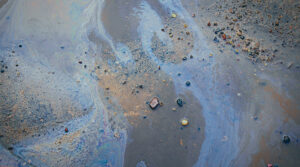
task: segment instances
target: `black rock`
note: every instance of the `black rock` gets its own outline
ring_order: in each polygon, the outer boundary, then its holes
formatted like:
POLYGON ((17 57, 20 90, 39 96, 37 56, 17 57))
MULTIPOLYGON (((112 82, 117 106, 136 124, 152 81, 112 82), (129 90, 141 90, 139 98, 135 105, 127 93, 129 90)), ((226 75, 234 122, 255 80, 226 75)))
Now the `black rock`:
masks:
POLYGON ((290 142, 290 137, 286 135, 284 135, 283 138, 283 140, 282 140, 284 144, 289 144, 290 142))
POLYGON ((219 42, 219 40, 216 36, 213 41, 217 43, 219 42))
POLYGON ((185 85, 186 83, 186 86, 190 86, 191 85, 190 81, 186 81, 185 85))
POLYGON ((180 98, 178 98, 176 102, 177 102, 177 103, 181 108, 183 105, 183 100, 180 98))

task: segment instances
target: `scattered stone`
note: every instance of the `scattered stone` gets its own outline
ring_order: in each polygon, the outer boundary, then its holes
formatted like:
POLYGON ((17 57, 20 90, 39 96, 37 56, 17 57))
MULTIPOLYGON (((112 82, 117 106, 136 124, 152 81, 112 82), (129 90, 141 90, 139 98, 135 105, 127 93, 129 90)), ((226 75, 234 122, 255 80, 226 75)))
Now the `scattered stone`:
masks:
POLYGON ((174 13, 172 13, 171 16, 172 18, 176 18, 178 16, 174 13))
POLYGON ((235 49, 235 53, 238 54, 239 52, 239 50, 237 49, 235 49))
POLYGON ((293 62, 289 62, 287 65, 287 69, 289 69, 293 66, 293 62))
POLYGON ((213 41, 217 43, 219 42, 219 39, 216 37, 215 36, 213 41))
POLYGON ((151 109, 155 109, 159 104, 159 99, 157 97, 153 97, 149 104, 149 105, 151 109))
POLYGON ((188 119, 187 118, 183 118, 181 121, 181 125, 183 126, 187 126, 189 123, 188 119))
POLYGON ((283 143, 285 144, 289 144, 290 142, 290 137, 286 135, 284 135, 283 138, 283 143))
POLYGON ((184 24, 184 28, 187 28, 189 26, 186 24, 184 24))
POLYGON ((8 150, 11 150, 9 151, 13 150, 13 147, 8 147, 8 150))
POLYGON ((237 97, 238 95, 240 98, 241 94, 242 93, 237 93, 237 97))
POLYGON ((22 48, 22 45, 19 45, 19 48, 22 48))
POLYGON ((196 17, 196 16, 193 12, 192 17, 196 17))
POLYGON ((68 128, 65 128, 65 132, 68 133, 69 132, 68 128))
POLYGON ((226 40, 226 36, 227 35, 223 34, 222 35, 223 40, 226 40))
POLYGON ((180 98, 178 98, 176 102, 177 102, 177 103, 181 108, 183 105, 183 100, 180 98))
POLYGON ((165 30, 163 29, 160 30, 163 32, 165 32, 165 30))
POLYGON ((187 60, 187 57, 183 57, 182 59, 183 61, 187 60))
POLYGON ((172 111, 176 111, 176 108, 174 107, 173 106, 172 111))
POLYGON ((208 21, 207 26, 209 26, 210 28, 211 25, 210 21, 209 23, 208 21))
POLYGON ((186 83, 186 86, 190 86, 191 85, 190 81, 186 81, 185 85, 186 83))
POLYGON ((216 22, 212 25, 217 26, 218 26, 218 23, 216 22))

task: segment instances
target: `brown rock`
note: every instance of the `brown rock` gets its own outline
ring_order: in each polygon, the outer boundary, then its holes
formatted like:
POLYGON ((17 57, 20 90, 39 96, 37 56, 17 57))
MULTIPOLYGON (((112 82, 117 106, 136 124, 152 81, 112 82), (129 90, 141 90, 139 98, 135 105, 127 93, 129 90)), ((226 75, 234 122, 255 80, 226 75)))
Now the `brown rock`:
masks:
POLYGON ((155 109, 159 104, 159 99, 157 97, 153 97, 149 104, 149 105, 151 109, 155 109))
POLYGON ((207 26, 211 26, 211 23, 209 22, 208 21, 207 26))

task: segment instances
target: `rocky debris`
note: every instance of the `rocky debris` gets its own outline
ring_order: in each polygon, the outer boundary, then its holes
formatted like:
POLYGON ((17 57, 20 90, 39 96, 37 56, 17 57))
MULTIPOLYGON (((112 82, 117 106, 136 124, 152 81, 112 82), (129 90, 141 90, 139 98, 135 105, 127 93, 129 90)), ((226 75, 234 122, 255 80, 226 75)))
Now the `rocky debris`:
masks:
POLYGON ((184 119, 180 119, 182 120, 180 121, 182 126, 186 126, 190 123, 189 122, 187 118, 182 118, 184 119))
POLYGON ((180 98, 179 97, 176 101, 176 102, 181 108, 183 105, 183 100, 180 98))
POLYGON ((218 1, 207 9, 211 12, 216 12, 214 16, 224 16, 216 18, 211 17, 210 20, 212 19, 225 18, 225 20, 216 20, 212 24, 209 20, 206 26, 211 27, 212 25, 216 28, 211 30, 217 35, 214 39, 214 42, 223 44, 220 39, 233 48, 241 48, 243 52, 242 55, 246 55, 248 59, 256 63, 262 63, 274 61, 276 52, 273 52, 271 48, 266 47, 269 43, 265 41, 263 35, 261 39, 256 39, 258 38, 252 35, 258 32, 252 29, 251 28, 255 25, 259 26, 261 32, 269 32, 273 34, 264 34, 277 38, 273 42, 280 41, 283 47, 296 47, 299 43, 299 39, 300 29, 295 28, 298 24, 296 23, 297 19, 297 12, 296 6, 292 3, 288 5, 276 4, 276 2, 258 1, 244 2, 246 1, 238 1, 237 3, 233 3, 230 1, 226 1, 222 2, 218 1), (280 10, 280 12, 273 12, 280 10))
POLYGON ((149 104, 149 105, 151 109, 155 109, 159 104, 159 99, 157 97, 153 97, 149 104))
POLYGON ((290 142, 290 137, 286 135, 284 135, 282 140, 284 144, 289 144, 290 142))

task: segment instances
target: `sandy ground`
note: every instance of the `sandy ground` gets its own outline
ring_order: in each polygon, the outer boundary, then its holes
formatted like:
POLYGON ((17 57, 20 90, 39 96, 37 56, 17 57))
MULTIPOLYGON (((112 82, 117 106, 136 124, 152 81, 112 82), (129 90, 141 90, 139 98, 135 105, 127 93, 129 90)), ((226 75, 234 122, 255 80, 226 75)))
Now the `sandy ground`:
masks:
POLYGON ((300 166, 300 147, 298 141, 300 130, 300 83, 300 27, 300 3, 295 0, 272 0, 268 1, 252 0, 193 0, 99 0, 79 1, 44 0, 10 1, 0 0, 0 166, 124 166, 128 167, 205 166, 246 166, 261 167, 269 165, 289 167, 300 166), (159 98, 158 106, 153 110, 149 105, 154 97, 159 98), (185 127, 181 123, 184 118, 190 123, 185 127))

